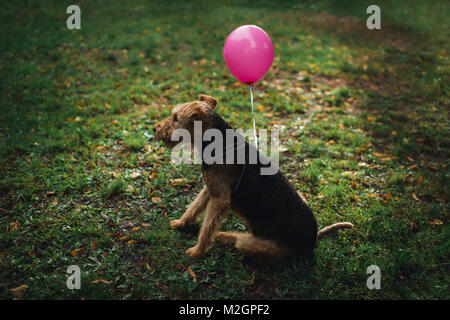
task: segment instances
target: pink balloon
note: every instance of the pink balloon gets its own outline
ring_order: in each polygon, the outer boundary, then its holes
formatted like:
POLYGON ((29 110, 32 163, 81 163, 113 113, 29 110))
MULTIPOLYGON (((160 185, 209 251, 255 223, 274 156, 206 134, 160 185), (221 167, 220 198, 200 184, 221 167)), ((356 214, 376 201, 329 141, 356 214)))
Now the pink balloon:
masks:
POLYGON ((235 78, 243 83, 248 84, 253 84, 262 78, 270 68, 272 64, 274 54, 272 41, 267 33, 262 29, 254 25, 243 25, 232 31, 226 40, 224 48, 224 57, 226 65, 235 78))

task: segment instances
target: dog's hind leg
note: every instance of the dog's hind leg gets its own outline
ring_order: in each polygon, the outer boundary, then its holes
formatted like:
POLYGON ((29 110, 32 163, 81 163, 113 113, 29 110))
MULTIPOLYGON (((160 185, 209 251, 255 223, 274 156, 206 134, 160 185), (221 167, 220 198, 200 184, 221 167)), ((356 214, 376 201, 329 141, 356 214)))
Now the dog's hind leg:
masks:
POLYGON ((195 222, 197 218, 205 209, 207 205, 209 198, 209 193, 206 185, 200 192, 192 203, 188 207, 187 209, 180 219, 174 220, 169 223, 172 229, 182 228, 183 227, 191 224, 195 222))
POLYGON ((233 245, 245 255, 259 263, 266 264, 276 264, 287 258, 294 256, 293 252, 275 241, 257 237, 249 233, 220 232, 216 234, 216 241, 223 244, 229 245, 233 245))

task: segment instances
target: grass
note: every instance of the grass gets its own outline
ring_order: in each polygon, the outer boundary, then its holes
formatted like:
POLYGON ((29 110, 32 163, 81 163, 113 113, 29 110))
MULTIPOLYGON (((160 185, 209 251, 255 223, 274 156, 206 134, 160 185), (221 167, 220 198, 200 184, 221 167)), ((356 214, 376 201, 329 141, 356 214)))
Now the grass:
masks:
MULTIPOLYGON (((80 1, 82 30, 68 31, 65 25, 67 3, 17 1, 1 4, 0 163, 0 299, 12 299, 11 288, 28 285, 23 299, 192 299, 449 299, 449 93, 448 2, 381 1, 382 30, 366 30, 365 25, 367 3, 355 4, 351 1, 333 1, 293 3, 227 1, 219 3, 208 1, 160 3, 136 0, 127 2, 111 1, 80 1), (246 262, 240 253, 216 244, 202 260, 190 260, 183 252, 196 243, 196 227, 186 232, 171 231, 169 221, 180 216, 202 185, 199 167, 172 165, 169 152, 153 139, 152 125, 169 114, 171 105, 195 99, 198 94, 206 93, 219 98, 218 112, 236 128, 251 128, 249 97, 246 86, 237 83, 225 67, 221 51, 226 37, 237 25, 256 23, 270 34, 275 46, 275 62, 266 77, 256 85, 257 124, 259 128, 280 128, 284 151, 279 164, 296 189, 304 193, 322 228, 337 221, 351 221, 357 227, 329 236, 320 242, 314 259, 298 259, 275 266, 257 266, 246 262), (367 266, 377 264, 382 272, 381 290, 367 290, 367 266), (74 264, 81 267, 81 290, 66 289, 67 267, 74 264), (195 283, 188 269, 196 275, 195 283)), ((223 225, 224 230, 247 230, 241 219, 228 218, 223 225)))

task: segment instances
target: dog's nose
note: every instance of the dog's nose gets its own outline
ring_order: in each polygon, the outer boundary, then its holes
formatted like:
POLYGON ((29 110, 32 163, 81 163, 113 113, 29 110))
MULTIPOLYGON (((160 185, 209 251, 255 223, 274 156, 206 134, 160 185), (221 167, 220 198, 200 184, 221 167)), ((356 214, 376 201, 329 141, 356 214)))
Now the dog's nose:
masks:
POLYGON ((154 126, 153 129, 153 130, 156 134, 157 126, 154 126))

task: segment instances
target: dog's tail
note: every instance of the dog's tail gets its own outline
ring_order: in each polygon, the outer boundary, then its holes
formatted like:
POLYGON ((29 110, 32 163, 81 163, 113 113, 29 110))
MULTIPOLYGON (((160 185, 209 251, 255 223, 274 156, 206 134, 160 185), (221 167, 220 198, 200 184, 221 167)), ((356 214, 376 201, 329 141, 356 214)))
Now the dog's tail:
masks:
POLYGON ((352 228, 354 225, 352 223, 348 222, 342 222, 340 223, 336 223, 326 227, 320 230, 317 235, 317 239, 319 240, 329 233, 336 230, 341 229, 348 228, 352 228))

